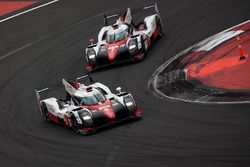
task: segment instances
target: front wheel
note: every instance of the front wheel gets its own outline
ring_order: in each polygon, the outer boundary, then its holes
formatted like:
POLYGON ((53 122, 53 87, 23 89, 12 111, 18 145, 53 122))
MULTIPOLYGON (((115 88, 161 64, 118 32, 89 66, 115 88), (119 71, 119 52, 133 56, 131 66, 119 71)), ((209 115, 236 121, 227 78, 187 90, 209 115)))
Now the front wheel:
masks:
POLYGON ((71 122, 72 128, 76 133, 80 133, 80 131, 79 124, 78 124, 76 119, 74 115, 73 114, 70 116, 70 120, 71 122))
POLYGON ((157 21, 156 19, 157 23, 157 27, 159 28, 159 32, 158 37, 160 38, 164 36, 164 33, 162 24, 160 20, 161 19, 157 17, 157 21))
POLYGON ((140 42, 141 40, 141 45, 142 47, 140 52, 142 52, 137 56, 136 57, 136 58, 139 62, 143 60, 146 56, 147 55, 146 52, 147 48, 146 50, 147 47, 145 43, 145 41, 142 36, 139 38, 141 38, 140 42))

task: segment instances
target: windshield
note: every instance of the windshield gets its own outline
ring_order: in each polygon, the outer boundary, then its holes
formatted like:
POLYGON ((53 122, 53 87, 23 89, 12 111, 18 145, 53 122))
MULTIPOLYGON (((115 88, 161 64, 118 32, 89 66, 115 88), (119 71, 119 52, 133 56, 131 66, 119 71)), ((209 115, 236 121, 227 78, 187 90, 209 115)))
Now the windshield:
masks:
POLYGON ((87 95, 83 97, 80 97, 81 103, 81 105, 88 105, 88 106, 90 105, 94 105, 100 103, 98 102, 103 102, 107 99, 99 92, 94 92, 92 93, 87 95))
POLYGON ((114 41, 116 41, 114 42, 120 41, 124 39, 128 36, 128 31, 127 29, 123 29, 121 30, 112 30, 107 33, 107 37, 106 39, 108 43, 110 43, 114 41))

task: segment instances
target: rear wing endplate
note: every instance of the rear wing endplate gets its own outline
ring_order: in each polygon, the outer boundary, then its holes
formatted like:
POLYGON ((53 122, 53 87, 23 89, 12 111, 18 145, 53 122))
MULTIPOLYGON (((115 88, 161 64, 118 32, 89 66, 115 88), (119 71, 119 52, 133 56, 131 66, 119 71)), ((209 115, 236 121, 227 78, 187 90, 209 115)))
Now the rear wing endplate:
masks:
MULTIPOLYGON (((41 110, 40 102, 41 100, 41 94, 42 94, 56 90, 64 87, 65 86, 61 83, 57 83, 57 84, 50 85, 50 86, 39 89, 35 89, 35 92, 37 100, 38 105, 39 107, 40 112, 41 110)), ((92 77, 90 73, 89 73, 86 75, 80 76, 75 79, 73 79, 77 82, 81 81, 82 80, 89 79, 89 80, 91 84, 95 83, 95 82, 92 77)))

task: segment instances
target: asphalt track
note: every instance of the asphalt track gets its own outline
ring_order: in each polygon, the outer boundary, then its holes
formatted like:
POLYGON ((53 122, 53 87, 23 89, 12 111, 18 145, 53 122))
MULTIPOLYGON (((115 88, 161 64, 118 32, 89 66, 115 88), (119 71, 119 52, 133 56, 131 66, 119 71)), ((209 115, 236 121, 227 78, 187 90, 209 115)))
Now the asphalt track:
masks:
POLYGON ((216 33, 249 19, 250 13, 250 1, 224 0, 197 0, 181 1, 174 0, 158 1, 163 21, 167 29, 164 37, 152 48, 143 62, 97 72, 93 76, 98 80, 108 85, 113 89, 120 84, 124 89, 133 93, 139 106, 143 111, 144 117, 141 121, 115 126, 90 136, 83 136, 77 135, 72 131, 61 126, 51 125, 42 122, 38 113, 34 93, 35 88, 60 81, 63 77, 70 78, 84 74, 83 68, 86 63, 82 56, 83 50, 87 45, 88 38, 95 36, 103 23, 102 16, 103 12, 119 10, 127 6, 135 6, 147 4, 151 1, 108 0, 104 1, 94 0, 88 2, 81 0, 61 0, 60 2, 7 21, 0 24, 0 150, 0 166, 85 166, 138 166, 160 166, 169 167, 175 166, 210 167, 250 166, 250 116, 248 104, 230 105, 197 105, 158 99, 151 92, 148 87, 148 81, 153 72, 165 61, 186 48, 216 33))

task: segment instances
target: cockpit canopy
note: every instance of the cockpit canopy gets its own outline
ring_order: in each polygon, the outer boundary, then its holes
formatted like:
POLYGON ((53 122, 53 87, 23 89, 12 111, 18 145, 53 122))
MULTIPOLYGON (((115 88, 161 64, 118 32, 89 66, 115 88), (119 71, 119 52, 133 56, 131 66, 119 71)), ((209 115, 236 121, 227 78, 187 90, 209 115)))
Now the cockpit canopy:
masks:
POLYGON ((108 43, 117 42, 122 40, 129 36, 129 27, 127 25, 123 24, 117 27, 110 27, 110 28, 107 32, 106 40, 108 43))
POLYGON ((101 103, 105 101, 106 101, 106 99, 104 95, 97 90, 93 90, 93 91, 87 93, 82 96, 77 95, 72 97, 74 99, 72 99, 75 104, 75 105, 88 106, 95 105, 99 103, 101 103))

